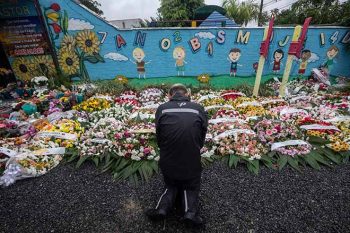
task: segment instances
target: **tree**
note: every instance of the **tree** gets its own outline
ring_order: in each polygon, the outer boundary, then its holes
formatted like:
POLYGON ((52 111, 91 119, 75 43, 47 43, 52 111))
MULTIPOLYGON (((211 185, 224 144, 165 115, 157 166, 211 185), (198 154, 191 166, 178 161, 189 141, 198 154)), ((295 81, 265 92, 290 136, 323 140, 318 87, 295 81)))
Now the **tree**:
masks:
POLYGON ((103 11, 100 9, 101 5, 99 2, 92 0, 80 0, 80 3, 88 8, 97 14, 101 16, 102 14, 103 16, 103 11))
POLYGON ((248 0, 240 3, 236 0, 224 0, 222 6, 226 9, 227 13, 227 17, 228 16, 235 20, 236 23, 240 24, 247 25, 249 21, 258 19, 259 13, 259 5, 258 5, 252 1, 254 0, 248 0))
POLYGON ((294 3, 293 3, 290 9, 284 10, 282 12, 278 12, 276 19, 276 24, 303 24, 304 20, 308 17, 312 17, 311 24, 346 24, 345 20, 350 18, 349 1, 342 3, 338 0, 326 0, 322 1, 318 0, 300 0, 294 3))
MULTIPOLYGON (((158 7, 159 19, 160 19, 164 21, 178 21, 189 20, 193 19, 193 17, 195 9, 204 5, 204 0, 161 0, 161 5, 159 9, 158 7)), ((191 23, 181 22, 175 22, 173 23, 166 23, 165 26, 189 26, 190 24, 191 23)))

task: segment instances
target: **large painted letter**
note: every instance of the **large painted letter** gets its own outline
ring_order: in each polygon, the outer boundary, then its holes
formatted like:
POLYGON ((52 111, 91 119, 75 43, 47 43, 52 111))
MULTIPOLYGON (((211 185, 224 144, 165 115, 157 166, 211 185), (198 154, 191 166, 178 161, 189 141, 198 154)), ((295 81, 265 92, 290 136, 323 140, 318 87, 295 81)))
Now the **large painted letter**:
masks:
POLYGON ((320 33, 320 45, 323 46, 325 45, 325 35, 322 31, 322 33, 320 33))
POLYGON ((175 31, 173 35, 175 43, 178 43, 182 41, 181 35, 179 31, 176 31, 176 33, 175 31))
POLYGON ((225 31, 221 30, 219 32, 218 30, 216 41, 218 44, 224 44, 225 42, 225 31))
POLYGON ((286 35, 283 41, 281 39, 278 43, 278 44, 280 47, 284 47, 288 42, 290 38, 289 34, 287 37, 286 35))
POLYGON ((171 44, 171 42, 169 38, 163 38, 160 42, 160 48, 162 51, 166 51, 170 48, 171 44))
POLYGON ((334 44, 338 39, 339 31, 335 31, 337 32, 334 32, 330 38, 330 40, 331 44, 334 44))
POLYGON ((118 34, 116 38, 117 46, 118 50, 119 48, 120 50, 121 46, 125 47, 127 43, 125 41, 123 37, 119 34, 118 34))
POLYGON ((349 30, 343 38, 341 42, 344 43, 349 43, 350 41, 350 32, 349 30))
POLYGON ((237 38, 236 42, 238 43, 242 43, 247 44, 249 40, 250 36, 250 32, 246 32, 243 36, 243 30, 239 30, 237 37, 237 38))
POLYGON ((201 47, 201 42, 200 44, 199 38, 196 37, 192 38, 190 41, 189 39, 189 44, 191 48, 193 53, 194 53, 198 52, 201 47))
POLYGON ((135 36, 134 45, 135 46, 143 47, 145 43, 146 37, 146 33, 142 33, 141 31, 138 31, 135 36))
POLYGON ((207 46, 207 50, 208 56, 211 56, 209 57, 213 56, 213 54, 214 50, 212 41, 210 41, 207 46))

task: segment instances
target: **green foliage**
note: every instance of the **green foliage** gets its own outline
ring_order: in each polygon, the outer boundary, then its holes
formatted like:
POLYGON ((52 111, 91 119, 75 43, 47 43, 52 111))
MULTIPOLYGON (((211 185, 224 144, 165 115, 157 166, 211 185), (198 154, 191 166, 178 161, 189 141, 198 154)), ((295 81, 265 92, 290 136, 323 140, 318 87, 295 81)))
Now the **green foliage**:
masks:
POLYGON ((96 92, 99 93, 108 93, 111 95, 119 95, 124 91, 130 88, 126 85, 122 85, 113 80, 105 80, 101 81, 98 81, 94 82, 94 86, 95 84, 97 88, 96 92))
POLYGON ((240 2, 237 0, 224 0, 222 6, 226 9, 227 13, 227 17, 228 16, 235 20, 236 23, 244 25, 247 25, 249 21, 253 20, 254 19, 258 19, 259 11, 259 5, 255 3, 254 2, 253 0, 249 0, 240 2))
POLYGON ((308 17, 312 17, 311 24, 320 24, 349 25, 350 21, 350 1, 344 2, 342 3, 338 0, 328 0, 324 1, 314 0, 299 0, 292 4, 291 8, 281 12, 275 11, 277 15, 275 24, 303 24, 304 20, 308 17))
MULTIPOLYGON (((204 5, 204 0, 189 0, 185 1, 181 0, 161 0, 161 6, 162 7, 158 8, 159 18, 164 21, 178 21, 189 20, 193 19, 195 9, 199 7, 204 5)), ((175 23, 168 22, 161 26, 190 26, 190 22, 173 22, 175 23)))
POLYGON ((101 5, 99 2, 92 0, 80 0, 80 3, 88 8, 94 12, 99 15, 103 15, 103 11, 100 9, 101 5))

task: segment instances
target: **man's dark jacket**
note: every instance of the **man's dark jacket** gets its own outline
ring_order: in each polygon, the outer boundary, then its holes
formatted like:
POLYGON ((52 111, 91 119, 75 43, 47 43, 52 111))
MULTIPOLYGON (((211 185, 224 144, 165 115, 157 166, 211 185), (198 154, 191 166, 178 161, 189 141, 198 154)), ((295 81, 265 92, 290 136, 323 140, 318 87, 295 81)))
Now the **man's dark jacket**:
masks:
POLYGON ((203 147, 208 124, 207 114, 202 106, 196 103, 190 102, 189 98, 176 93, 170 100, 170 101, 159 106, 156 113, 156 128, 157 142, 160 149, 160 158, 159 165, 164 175, 172 179, 181 180, 191 179, 200 176, 202 169, 201 164, 200 149, 203 147))

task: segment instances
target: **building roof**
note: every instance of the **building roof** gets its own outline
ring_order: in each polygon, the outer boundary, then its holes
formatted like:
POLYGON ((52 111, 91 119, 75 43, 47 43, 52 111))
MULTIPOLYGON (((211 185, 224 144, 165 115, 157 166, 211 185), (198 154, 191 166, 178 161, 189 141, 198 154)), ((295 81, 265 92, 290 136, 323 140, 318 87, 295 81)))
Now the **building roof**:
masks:
POLYGON ((238 27, 240 26, 233 21, 235 20, 232 20, 225 16, 221 14, 216 11, 214 11, 198 26, 201 27, 238 27))

